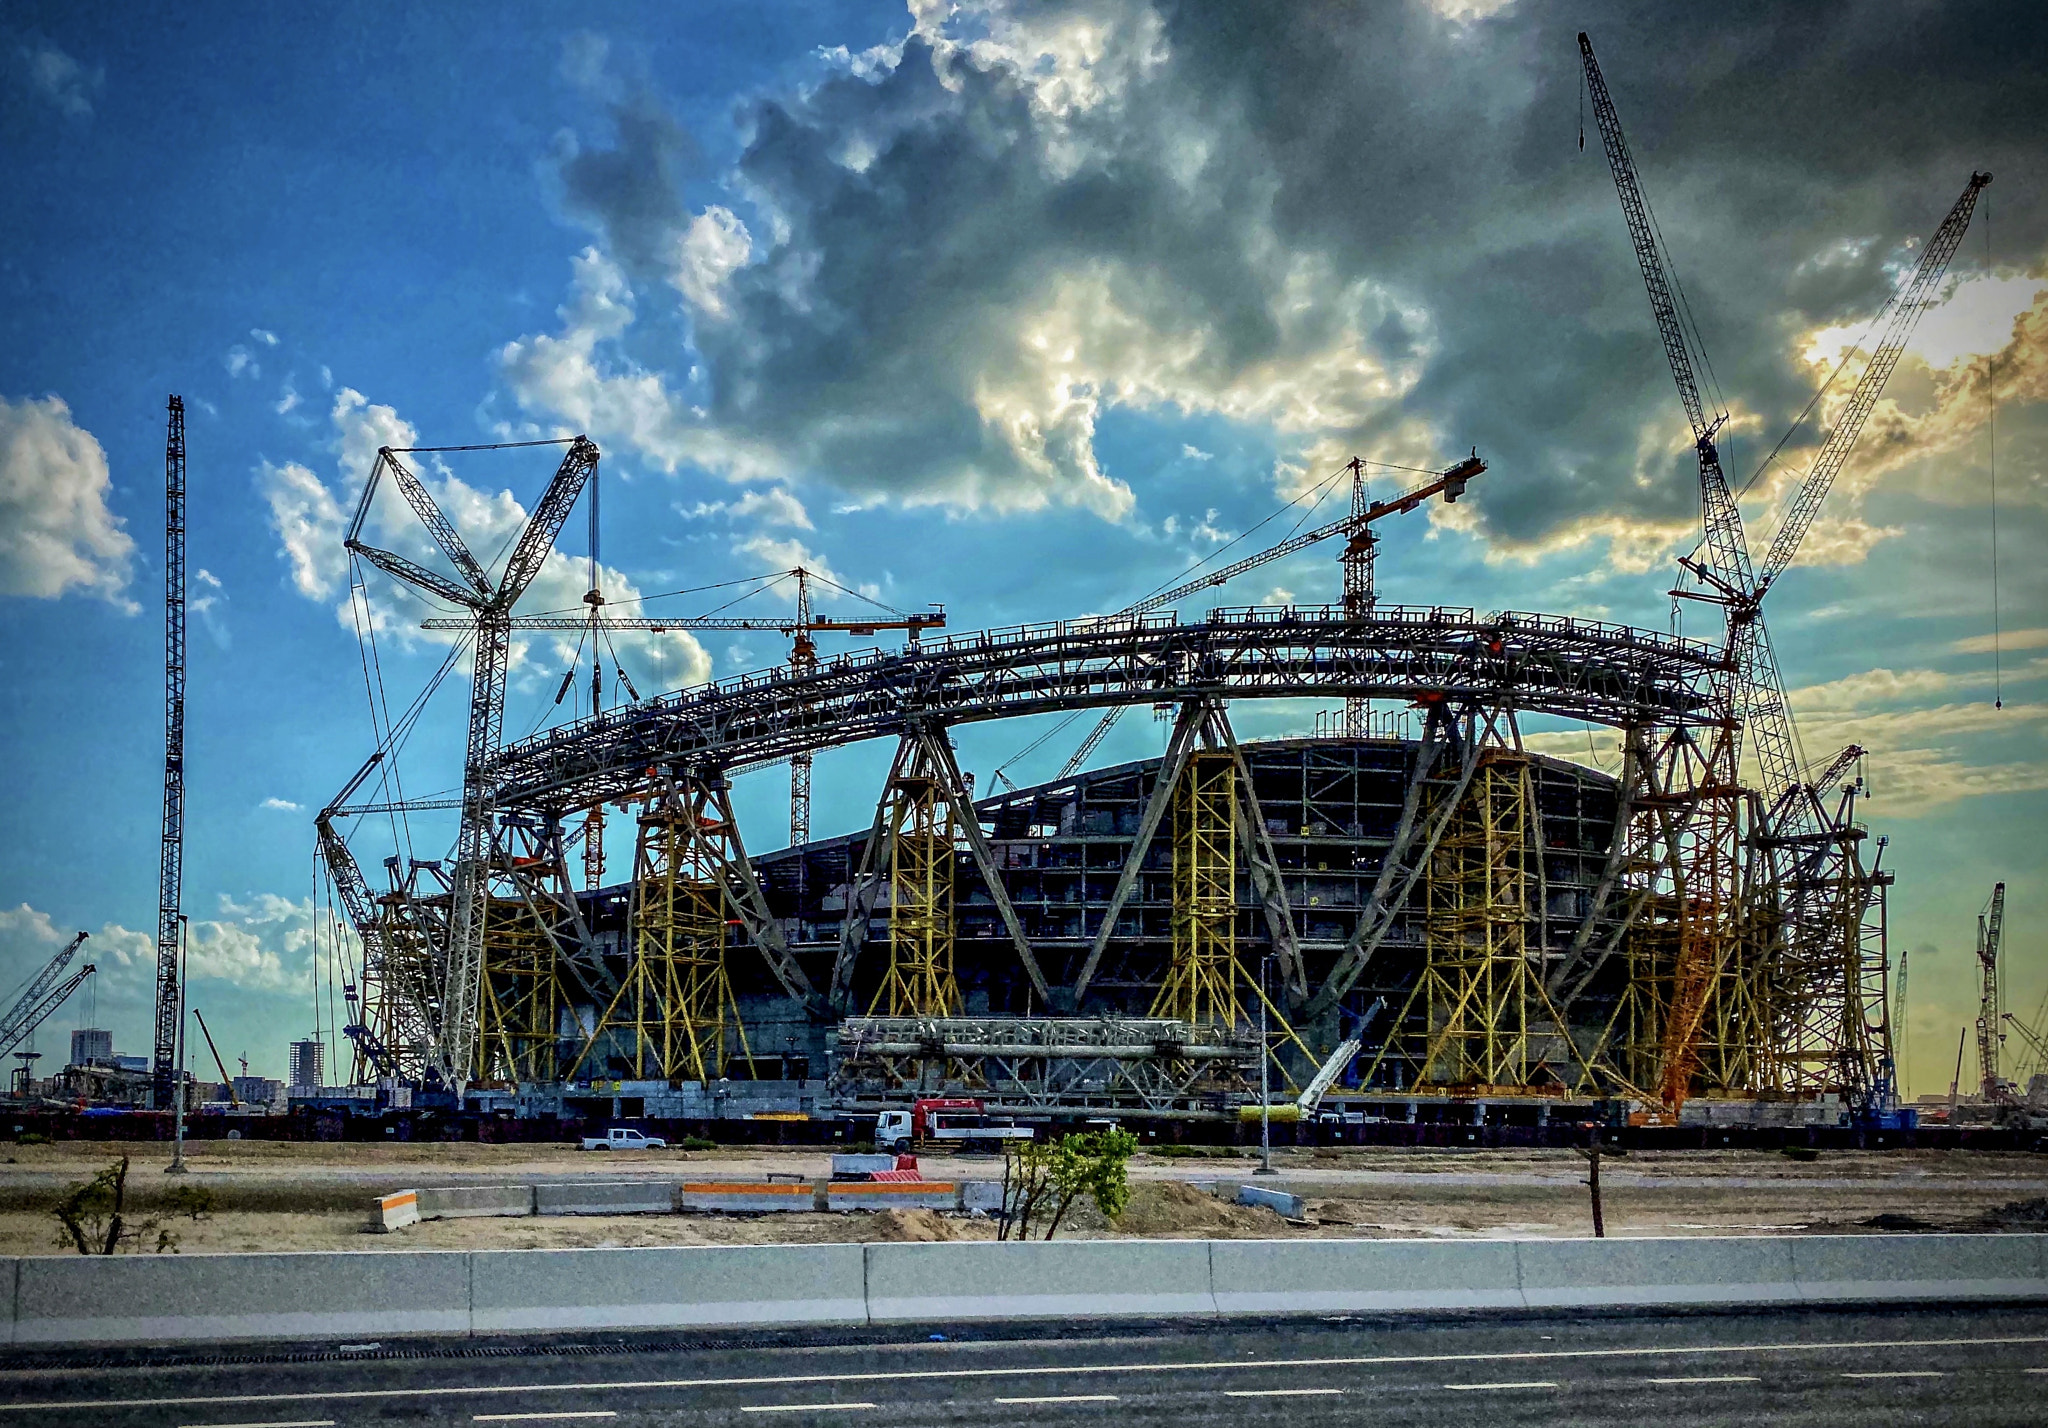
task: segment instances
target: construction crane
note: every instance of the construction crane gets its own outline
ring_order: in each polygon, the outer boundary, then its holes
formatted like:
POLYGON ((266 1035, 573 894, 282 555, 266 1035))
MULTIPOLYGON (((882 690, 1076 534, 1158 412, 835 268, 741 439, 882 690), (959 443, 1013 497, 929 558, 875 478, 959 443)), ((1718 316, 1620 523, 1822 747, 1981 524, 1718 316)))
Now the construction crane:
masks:
POLYGON ((1977 920, 1976 953, 1980 975, 1980 1008, 1975 1026, 1980 1060, 1980 1092, 1986 1104, 2007 1100, 2011 1086, 2000 1075, 2001 1051, 2005 1033, 2005 1019, 2001 1003, 1999 955, 2003 932, 2006 885, 2001 881, 1995 885, 1989 903, 1977 920))
POLYGON ((95 972, 93 964, 85 964, 67 978, 63 973, 89 935, 82 930, 38 971, 0 1021, 0 1059, 11 1054, 95 972))
MULTIPOLYGON (((1143 615, 1194 594, 1223 585, 1238 576, 1342 534, 1348 539, 1344 556, 1346 577, 1345 600, 1346 619, 1366 618, 1377 599, 1372 587, 1374 537, 1369 526, 1387 516, 1413 511, 1440 493, 1447 505, 1461 498, 1469 483, 1488 468, 1475 452, 1422 484, 1387 501, 1370 501, 1364 490, 1364 462, 1355 456, 1345 469, 1353 476, 1351 509, 1343 518, 1299 534, 1222 568, 1143 599, 1117 612, 1118 617, 1143 615)), ((1078 770, 1119 720, 1126 706, 1114 706, 1106 713, 1063 766, 1058 777, 1064 780, 1078 770)))
POLYGON ((185 502, 186 464, 184 410, 181 395, 168 397, 166 460, 166 532, 165 741, 152 1071, 152 1105, 159 1109, 171 1107, 176 1091, 178 1030, 182 1003, 180 937, 184 795, 183 760, 186 659, 185 502))
MULTIPOLYGON (((468 1082, 476 1047, 494 797, 488 769, 501 737, 513 607, 539 573, 581 490, 596 470, 601 455, 596 445, 581 435, 564 440, 569 449, 520 533, 501 576, 493 582, 415 474, 398 457, 449 448, 380 448, 345 540, 345 547, 401 582, 468 610, 474 638, 472 690, 465 753, 462 800, 433 1055, 459 1099, 468 1082), (460 576, 460 582, 362 540, 362 530, 381 480, 386 473, 460 576)), ((514 443, 484 448, 551 443, 514 443)))
MULTIPOLYGON (((1955 249, 1989 174, 1974 174, 1897 301, 1885 335, 1783 521, 1760 571, 1753 571, 1742 519, 1722 469, 1715 437, 1727 417, 1725 410, 1708 411, 1700 395, 1687 334, 1613 101, 1585 33, 1580 34, 1581 59, 1609 163, 1671 370, 1690 423, 1698 460, 1706 557, 1681 562, 1713 593, 1673 592, 1723 605, 1727 656, 1714 690, 1724 726, 1708 753, 1705 786, 1732 789, 1740 787, 1741 735, 1748 732, 1760 768, 1765 803, 1776 815, 1765 832, 1770 850, 1787 849, 1800 870, 1784 882, 1791 892, 1786 941, 1793 964, 1781 981, 1804 999, 1790 1020, 1809 1027, 1824 1024, 1818 1039, 1838 1043, 1833 1057, 1852 1081, 1869 1081, 1867 1036, 1888 1037, 1888 1025, 1869 1028, 1851 1005, 1870 1001, 1861 988, 1852 996, 1824 964, 1834 961, 1861 921, 1874 889, 1855 872, 1854 829, 1826 815, 1820 781, 1806 781, 1781 674, 1761 614, 1761 598, 1795 556, 1955 249), (1848 876, 1826 876, 1822 867, 1831 859, 1849 862, 1848 876)), ((1683 1095, 1712 952, 1695 938, 1697 955, 1682 951, 1666 1038, 1663 1095, 1673 1107, 1683 1095)), ((1688 881, 1716 889, 1707 906, 1715 909, 1732 883, 1732 865, 1688 881)))
MULTIPOLYGON (((914 645, 925 631, 945 626, 943 607, 928 613, 906 612, 879 605, 894 619, 838 618, 814 612, 810 582, 821 577, 800 566, 782 573, 778 578, 795 578, 796 598, 794 614, 787 617, 619 617, 603 614, 605 602, 597 586, 594 557, 591 588, 583 599, 590 611, 585 617, 517 617, 511 628, 522 631, 586 631, 594 639, 600 632, 625 631, 658 633, 679 630, 774 631, 792 639, 789 667, 799 678, 817 669, 816 634, 835 632, 864 637, 900 629, 914 645)), ((790 844, 797 847, 809 841, 812 755, 806 752, 791 756, 790 844)), ((595 714, 601 694, 601 664, 593 646, 592 709, 595 714)), ((464 622, 442 618, 423 620, 422 629, 446 630, 467 628, 464 622)), ((572 667, 555 699, 558 704, 570 686, 572 667)), ((590 825, 586 823, 586 860, 590 859, 590 825)), ((622 667, 617 674, 626 682, 622 667)))

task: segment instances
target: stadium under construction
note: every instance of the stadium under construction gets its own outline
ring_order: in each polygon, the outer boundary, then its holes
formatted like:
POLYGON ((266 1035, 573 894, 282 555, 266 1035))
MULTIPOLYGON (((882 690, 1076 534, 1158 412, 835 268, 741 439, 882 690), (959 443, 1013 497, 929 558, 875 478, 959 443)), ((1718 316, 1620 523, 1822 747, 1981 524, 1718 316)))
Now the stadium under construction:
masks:
POLYGON ((1102 617, 956 634, 940 614, 818 615, 802 570, 791 615, 615 618, 597 588, 596 445, 576 437, 496 576, 473 557, 402 451, 380 451, 348 535, 350 557, 453 608, 474 676, 457 840, 447 861, 390 860, 374 889, 349 846, 350 818, 373 811, 393 731, 315 825, 349 936, 354 1081, 526 1114, 830 1117, 952 1094, 1019 1116, 1239 1122, 1249 1105, 1354 1117, 1589 1115, 1896 1126, 1885 915, 1889 879, 1856 817, 1861 749, 1802 757, 1763 616, 1764 596, 1794 558, 1991 179, 1973 173, 1885 317, 1881 336, 1760 558, 1753 559, 1716 441, 1727 415, 1702 403, 1694 353, 1604 80, 1582 36, 1588 91, 1697 454, 1703 541, 1681 564, 1681 595, 1722 613, 1712 640, 1547 614, 1381 603, 1373 583, 1378 521, 1463 495, 1486 468, 1476 452, 1390 500, 1369 499, 1366 461, 1350 462, 1350 510, 1334 521, 1102 617), (775 629, 793 641, 784 666, 605 707, 597 658, 585 717, 510 744, 500 738, 514 630, 581 629, 594 652, 613 630, 775 629), (950 731, 983 722, 1092 713, 1099 721, 1056 780, 975 790, 950 731), (1341 544, 1342 600, 1327 606, 1238 606, 1183 620, 1173 609, 1252 569, 1325 540, 1341 544), (814 840, 808 820, 814 756, 873 739, 895 745, 867 827, 814 840), (587 487, 593 561, 587 617, 552 620, 512 613, 587 487), (732 778, 785 764, 791 780, 788 846, 749 848, 732 805, 732 778), (452 574, 368 543, 364 518, 381 492, 403 496, 452 574), (1317 737, 1240 741, 1229 711, 1254 700, 1315 701, 1329 713, 1317 737), (1155 709, 1167 727, 1160 758, 1090 769, 1085 760, 1121 711, 1155 709), (1616 773, 1545 754, 1524 727, 1609 731, 1616 773), (904 634, 900 647, 820 657, 821 632, 904 634))

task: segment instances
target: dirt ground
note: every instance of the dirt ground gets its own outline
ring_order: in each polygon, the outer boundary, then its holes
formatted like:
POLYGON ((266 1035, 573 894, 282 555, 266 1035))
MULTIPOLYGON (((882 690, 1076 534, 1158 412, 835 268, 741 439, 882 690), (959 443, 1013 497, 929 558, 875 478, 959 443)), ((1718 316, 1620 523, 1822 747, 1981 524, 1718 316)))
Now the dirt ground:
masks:
MULTIPOLYGON (((209 1142, 192 1147, 183 1181, 165 1178, 166 1146, 71 1143, 0 1148, 0 1255, 65 1253, 51 1209, 64 1189, 129 1153, 132 1218, 157 1219, 184 1253, 280 1250, 465 1249, 854 1242, 993 1238, 991 1221, 922 1211, 840 1214, 604 1216, 436 1221, 388 1234, 366 1233, 371 1198, 404 1187, 571 1178, 745 1179, 770 1173, 824 1176, 830 1152, 819 1147, 744 1147, 705 1152, 581 1153, 565 1146, 399 1145, 209 1142), (164 1193, 178 1183, 207 1192, 213 1208, 197 1217, 163 1211, 164 1193)), ((1474 1151, 1347 1148, 1275 1151, 1276 1177, 1259 1182, 1303 1196, 1308 1212, 1303 1222, 1226 1202, 1190 1182, 1250 1183, 1253 1158, 1135 1158, 1132 1204, 1114 1225, 1087 1204, 1069 1212, 1061 1236, 1190 1238, 1335 1237, 1520 1238, 1578 1236, 1591 1232, 1584 1161, 1570 1150, 1474 1151)), ((1807 1161, 1772 1152, 1639 1152, 1603 1162, 1607 1232, 1618 1236, 2048 1229, 2048 1155, 1954 1151, 1828 1152, 1807 1161)), ((925 1157, 921 1168, 932 1179, 1000 1179, 1000 1162, 992 1157, 925 1157)))

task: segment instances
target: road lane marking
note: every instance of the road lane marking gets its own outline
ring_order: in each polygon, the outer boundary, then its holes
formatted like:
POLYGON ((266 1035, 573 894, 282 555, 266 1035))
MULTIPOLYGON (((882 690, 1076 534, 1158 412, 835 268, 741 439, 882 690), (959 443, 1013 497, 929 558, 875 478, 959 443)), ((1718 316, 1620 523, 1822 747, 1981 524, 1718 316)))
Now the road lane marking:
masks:
POLYGON ((199 1424, 180 1425, 180 1428, 333 1428, 334 1420, 301 1420, 261 1423, 199 1424))
POLYGON ((1239 1398, 1330 1396, 1340 1396, 1346 1391, 1340 1388, 1293 1388, 1287 1389, 1242 1390, 1224 1390, 1224 1396, 1239 1398))
POLYGON ((1512 1390, 1525 1389, 1555 1389, 1559 1385, 1553 1381, 1505 1381, 1497 1382, 1442 1385, 1445 1389, 1456 1391, 1512 1390))
POLYGON ((581 1393, 859 1383, 867 1384, 1087 1375, 1271 1369, 1388 1367, 1426 1364, 1590 1361, 1742 1354, 1801 1354, 1853 1350, 1904 1350, 2048 1345, 2048 1334, 1919 1340, 1815 1341, 1726 1345, 1651 1346, 1593 1349, 1404 1355, 1365 1355, 1288 1359, 1037 1365, 945 1369, 838 1371, 794 1375, 467 1385, 115 1399, 91 1399, 0 1403, 0 1414, 234 1404, 368 1401, 394 1399, 577 1392, 581 1393))
POLYGON ((1103 1402, 1118 1402, 1119 1396, 1102 1394, 1100 1395, 1066 1395, 1023 1397, 996 1397, 992 1401, 998 1404, 1012 1405, 1029 1404, 1057 1404, 1103 1402))
POLYGON ((879 1405, 866 1401, 851 1401, 802 1404, 776 1405, 743 1405, 739 1411, 747 1413, 813 1412, 817 1411, 875 1409, 879 1405))
POLYGON ((520 1422, 607 1419, 618 1416, 615 1411, 601 1410, 563 1411, 472 1415, 472 1422, 520 1422))
POLYGON ((1655 1377, 1643 1380, 1647 1383, 1657 1385, 1751 1383, 1760 1382, 1761 1378, 1754 1376, 1730 1375, 1721 1376, 1655 1377))
POLYGON ((1945 1372, 1935 1371, 1867 1371, 1865 1372, 1844 1372, 1839 1376, 1855 1379, 1897 1379, 1938 1378, 1946 1376, 1945 1372))

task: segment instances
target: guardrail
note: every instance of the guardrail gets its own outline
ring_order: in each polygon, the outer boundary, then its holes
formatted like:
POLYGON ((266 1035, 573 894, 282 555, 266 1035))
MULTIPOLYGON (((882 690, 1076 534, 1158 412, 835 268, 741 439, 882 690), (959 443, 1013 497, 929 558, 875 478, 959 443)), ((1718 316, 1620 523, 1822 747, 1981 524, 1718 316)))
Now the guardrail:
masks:
POLYGON ((1127 1240, 502 1251, 404 1251, 0 1259, 0 1343, 176 1342, 502 1332, 562 1328, 885 1324, 1049 1318, 1185 1317, 1505 1309, 2048 1300, 2048 1235, 1901 1235, 1444 1242, 1408 1240, 1127 1240))

